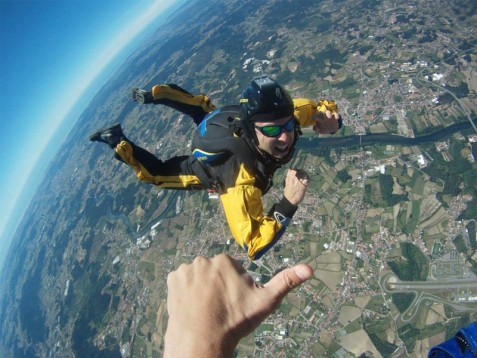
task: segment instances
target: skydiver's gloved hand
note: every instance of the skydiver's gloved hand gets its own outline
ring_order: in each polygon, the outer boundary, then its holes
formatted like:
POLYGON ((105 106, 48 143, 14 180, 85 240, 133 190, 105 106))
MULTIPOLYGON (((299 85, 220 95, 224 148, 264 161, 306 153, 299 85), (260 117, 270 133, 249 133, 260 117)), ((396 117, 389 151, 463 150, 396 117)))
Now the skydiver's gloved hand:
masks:
POLYGON ((142 104, 146 104, 153 103, 153 96, 151 92, 146 90, 137 88, 133 88, 132 91, 132 99, 142 104))
POLYGON ((292 205, 298 206, 304 198, 307 188, 309 184, 310 180, 309 176, 303 170, 288 169, 284 185, 284 196, 292 205))
POLYGON ((221 254, 211 259, 197 257, 192 264, 182 264, 177 270, 170 273, 167 279, 168 292, 167 299, 167 307, 169 318, 164 341, 165 345, 164 358, 175 357, 231 357, 240 339, 248 335, 268 316, 277 308, 286 294, 312 276, 313 270, 309 265, 301 264, 281 271, 263 286, 257 285, 241 265, 225 254, 221 254))
POLYGON ((333 134, 339 130, 342 126, 342 119, 339 113, 337 104, 333 101, 327 100, 322 100, 318 102, 317 109, 317 113, 314 118, 317 123, 313 126, 313 130, 317 133, 322 134, 333 134))

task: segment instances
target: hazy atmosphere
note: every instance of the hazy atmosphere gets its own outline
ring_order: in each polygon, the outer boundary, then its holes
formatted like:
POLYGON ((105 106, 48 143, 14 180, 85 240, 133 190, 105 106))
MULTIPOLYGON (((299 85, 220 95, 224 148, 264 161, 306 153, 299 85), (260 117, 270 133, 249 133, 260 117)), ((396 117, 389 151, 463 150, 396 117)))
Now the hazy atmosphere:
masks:
MULTIPOLYGON (((19 1, 1 0, 0 5, 0 151, 4 154, 0 166, 0 261, 4 255, 14 230, 31 196, 22 197, 22 202, 17 202, 24 188, 33 195, 34 187, 25 188, 26 181, 32 176, 42 175, 42 172, 32 172, 47 144, 64 119, 82 95, 90 98, 96 93, 83 93, 89 84, 105 70, 123 48, 165 9, 175 2, 174 0, 104 1, 23 0, 19 1), (18 209, 13 212, 16 203, 18 209)), ((47 166, 54 153, 47 153, 41 166, 47 166)), ((37 183, 43 179, 39 177, 37 183)))

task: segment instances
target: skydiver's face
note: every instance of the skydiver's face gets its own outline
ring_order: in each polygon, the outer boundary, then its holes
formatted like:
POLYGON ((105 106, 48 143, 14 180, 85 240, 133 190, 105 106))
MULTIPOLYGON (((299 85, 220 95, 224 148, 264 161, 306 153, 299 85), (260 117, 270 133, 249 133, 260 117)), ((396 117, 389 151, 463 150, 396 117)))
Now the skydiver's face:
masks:
POLYGON ((292 149, 295 136, 295 121, 294 117, 287 117, 271 122, 255 122, 255 131, 257 136, 259 149, 269 154, 277 159, 281 159, 286 157, 292 149))

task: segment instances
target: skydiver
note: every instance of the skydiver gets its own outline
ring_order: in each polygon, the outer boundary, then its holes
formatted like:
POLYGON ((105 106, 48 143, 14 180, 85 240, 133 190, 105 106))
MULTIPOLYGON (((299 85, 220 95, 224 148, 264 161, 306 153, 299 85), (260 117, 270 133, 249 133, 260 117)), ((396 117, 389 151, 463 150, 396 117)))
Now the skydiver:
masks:
POLYGON ((140 180, 168 189, 213 189, 219 194, 230 229, 236 241, 247 253, 251 260, 258 259, 278 241, 285 231, 299 204, 303 199, 310 179, 300 171, 288 169, 286 176, 283 196, 265 215, 261 199, 273 185, 273 176, 276 170, 291 160, 301 127, 312 126, 314 131, 321 134, 335 133, 341 126, 342 122, 335 102, 324 100, 318 102, 303 98, 292 99, 288 93, 279 83, 267 76, 261 76, 253 79, 241 95, 240 104, 216 108, 206 95, 193 95, 175 84, 157 85, 150 91, 136 88, 132 90, 132 99, 142 104, 163 104, 192 117, 197 126, 192 143, 192 155, 175 156, 163 162, 146 150, 137 146, 125 136, 119 124, 98 131, 90 136, 90 140, 106 143, 114 150, 116 158, 132 167, 140 180))

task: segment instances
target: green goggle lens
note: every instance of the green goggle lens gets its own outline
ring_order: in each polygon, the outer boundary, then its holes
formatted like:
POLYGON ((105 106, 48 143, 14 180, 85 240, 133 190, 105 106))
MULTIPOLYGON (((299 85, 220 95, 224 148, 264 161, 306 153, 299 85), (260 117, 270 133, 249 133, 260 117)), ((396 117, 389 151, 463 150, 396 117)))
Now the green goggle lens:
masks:
POLYGON ((287 132, 291 132, 295 127, 295 122, 294 118, 292 118, 284 124, 282 125, 270 125, 261 127, 257 126, 254 127, 259 130, 262 134, 268 137, 273 137, 271 138, 278 137, 282 132, 283 129, 287 132))

